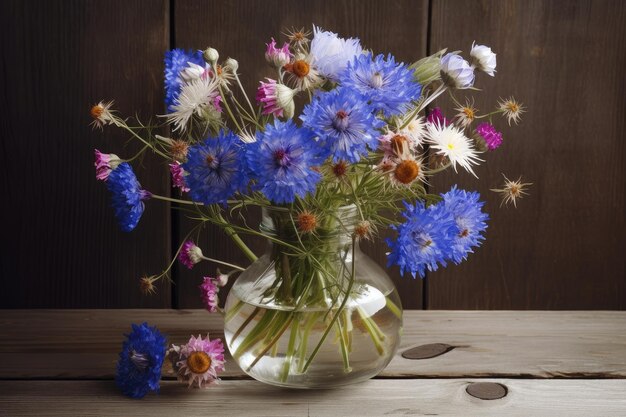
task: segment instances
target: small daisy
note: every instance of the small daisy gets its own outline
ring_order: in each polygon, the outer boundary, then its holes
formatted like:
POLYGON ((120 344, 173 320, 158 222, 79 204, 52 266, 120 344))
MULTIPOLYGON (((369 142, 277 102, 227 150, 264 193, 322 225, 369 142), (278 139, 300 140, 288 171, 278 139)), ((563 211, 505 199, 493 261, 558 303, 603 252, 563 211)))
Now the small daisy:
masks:
POLYGON ((510 126, 512 121, 517 125, 521 119, 521 114, 525 113, 525 108, 522 104, 518 102, 512 97, 511 98, 504 100, 502 98, 498 104, 499 112, 500 110, 507 120, 510 126))
POLYGON ((204 258, 202 250, 197 246, 195 244, 192 240, 187 240, 183 245, 181 249, 178 257, 179 261, 189 269, 192 269, 194 265, 202 261, 204 258))
POLYGON ((302 91, 310 89, 320 84, 322 79, 317 69, 312 64, 312 58, 311 54, 306 56, 299 56, 292 62, 284 66, 284 68, 287 73, 289 81, 295 85, 296 89, 302 91))
POLYGON ((454 118, 461 127, 465 128, 469 126, 475 119, 478 110, 474 106, 473 99, 472 102, 466 101, 466 104, 460 106, 454 109, 458 112, 457 113, 454 118))
POLYGON ((501 206, 503 205, 507 205, 511 201, 516 209, 516 200, 521 198, 525 195, 529 194, 525 192, 525 188, 533 184, 531 183, 522 183, 521 175, 515 182, 510 180, 503 174, 505 181, 503 188, 499 189, 492 189, 490 190, 501 194, 502 200, 501 206))
POLYGON ((456 165, 458 164, 464 168, 473 175, 476 176, 471 166, 476 164, 481 160, 477 157, 477 153, 470 140, 462 133, 461 129, 453 125, 444 126, 438 123, 429 123, 427 127, 427 142, 431 145, 431 149, 435 150, 437 154, 447 156, 456 172, 456 165))
POLYGON ((399 133, 406 135, 411 141, 415 146, 421 145, 426 133, 426 122, 424 117, 419 117, 410 121, 405 128, 399 131, 399 133))
POLYGON ((399 186, 411 186, 416 181, 423 181, 424 177, 423 164, 421 159, 417 159, 408 153, 396 161, 390 176, 393 184, 399 186))
POLYGON ((111 108, 114 103, 113 101, 105 102, 101 101, 95 105, 91 108, 90 113, 93 119, 91 125, 94 129, 97 128, 103 129, 103 126, 116 123, 115 122, 112 109, 111 108))
POLYGON ((185 131, 189 122, 194 115, 201 117, 216 117, 215 111, 219 112, 221 110, 219 106, 220 99, 218 88, 219 81, 214 79, 198 78, 190 83, 182 86, 181 91, 172 107, 172 113, 165 116, 170 123, 175 125, 174 131, 185 131))
POLYGON ((206 338, 191 336, 187 344, 181 346, 173 351, 178 350, 179 354, 177 365, 178 373, 178 380, 188 382, 189 388, 195 384, 199 389, 215 383, 219 380, 217 373, 224 370, 224 348, 220 339, 216 339, 210 340, 208 333, 206 338))

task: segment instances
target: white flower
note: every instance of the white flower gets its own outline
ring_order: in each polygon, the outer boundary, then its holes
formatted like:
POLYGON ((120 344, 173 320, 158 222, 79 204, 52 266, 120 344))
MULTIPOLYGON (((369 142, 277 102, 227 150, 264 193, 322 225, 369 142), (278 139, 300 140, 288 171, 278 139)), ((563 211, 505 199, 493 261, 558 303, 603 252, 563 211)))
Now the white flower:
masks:
POLYGON ((522 180, 521 176, 515 181, 510 180, 503 174, 505 181, 504 185, 502 189, 490 189, 492 191, 500 193, 502 197, 502 201, 501 205, 508 205, 509 201, 513 203, 514 207, 516 207, 516 199, 521 199, 523 195, 528 195, 525 191, 525 187, 532 185, 532 183, 522 183, 521 180, 522 180))
POLYGON ((463 89, 473 86, 475 76, 474 74, 474 70, 469 63, 456 53, 447 53, 441 60, 441 71, 442 79, 447 86, 454 88, 463 89))
POLYGON ((416 146, 421 145, 426 133, 426 121, 424 117, 419 117, 410 121, 405 128, 399 131, 398 133, 403 134, 410 138, 412 143, 416 146))
POLYGON ((93 119, 91 125, 94 129, 98 128, 102 129, 104 125, 112 124, 116 123, 111 108, 114 102, 113 101, 105 102, 101 101, 95 105, 91 107, 90 113, 93 119))
POLYGON ((201 66, 191 62, 188 62, 188 66, 183 69, 180 73, 180 77, 185 83, 189 83, 195 80, 206 76, 209 70, 208 65, 204 66, 201 66))
POLYGON ((498 103, 499 109, 507 119, 510 126, 512 121, 517 125, 521 119, 521 114, 525 112, 525 108, 522 104, 517 102, 513 97, 508 98, 510 99, 502 100, 498 103))
POLYGON ((312 63, 312 55, 303 56, 305 55, 296 56, 294 61, 285 66, 289 80, 295 86, 297 90, 302 91, 310 89, 318 85, 323 81, 316 67, 312 63))
POLYGON ((447 157, 455 170, 457 163, 473 175, 476 176, 471 166, 476 164, 481 160, 477 157, 477 153, 473 146, 471 141, 465 136, 459 128, 451 124, 447 126, 436 123, 427 123, 427 142, 431 145, 431 149, 435 150, 438 155, 443 155, 447 157))
POLYGON ((313 62, 316 66, 322 75, 332 80, 336 81, 339 75, 355 57, 362 53, 362 49, 359 39, 352 38, 346 39, 340 38, 336 33, 325 31, 318 27, 314 27, 314 36, 311 42, 310 52, 313 57, 313 62))
POLYGON ((217 88, 219 81, 218 79, 199 78, 183 86, 174 106, 172 106, 173 112, 165 116, 169 122, 175 125, 174 131, 178 130, 182 132, 186 129, 188 123, 194 114, 198 116, 205 116, 211 112, 203 111, 209 107, 216 108, 219 95, 217 88))
POLYGON ((472 61, 472 65, 481 71, 482 71, 493 77, 495 72, 496 64, 496 54, 492 52, 491 48, 484 45, 476 45, 473 42, 470 54, 472 61))

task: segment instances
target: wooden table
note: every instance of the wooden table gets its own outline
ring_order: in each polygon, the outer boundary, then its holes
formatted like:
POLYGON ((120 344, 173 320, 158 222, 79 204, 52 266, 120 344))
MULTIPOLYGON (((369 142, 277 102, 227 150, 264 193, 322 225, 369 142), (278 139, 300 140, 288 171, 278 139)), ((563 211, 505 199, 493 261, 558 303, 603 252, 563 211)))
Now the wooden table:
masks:
POLYGON ((149 395, 142 400, 133 400, 120 395, 112 379, 123 333, 128 332, 130 323, 145 321, 155 325, 175 343, 185 342, 189 335, 210 332, 212 337, 222 336, 221 317, 198 310, 1 310, 0 315, 0 416, 238 416, 416 416, 423 415, 458 416, 626 416, 626 312, 436 311, 406 311, 403 341, 398 353, 386 370, 374 380, 340 389, 303 391, 271 387, 247 378, 229 357, 221 385, 205 390, 189 390, 172 380, 164 379, 160 395, 149 395), (401 354, 414 347, 432 345, 418 349, 418 355, 427 356, 439 348, 446 353, 427 359, 406 359, 401 354), (480 399, 503 396, 498 399, 480 399))

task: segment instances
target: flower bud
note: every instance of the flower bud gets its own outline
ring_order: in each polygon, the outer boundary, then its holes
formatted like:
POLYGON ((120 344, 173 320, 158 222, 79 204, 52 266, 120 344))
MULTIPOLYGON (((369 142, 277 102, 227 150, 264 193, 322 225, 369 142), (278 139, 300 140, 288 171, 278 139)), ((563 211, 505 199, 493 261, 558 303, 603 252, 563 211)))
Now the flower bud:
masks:
POLYGON ((283 109, 284 113, 284 117, 290 119, 294 116, 295 108, 294 97, 297 91, 290 88, 282 84, 277 84, 276 89, 276 95, 278 106, 283 109))
POLYGON ((425 85, 440 79, 441 61, 441 57, 446 50, 442 50, 430 56, 423 58, 416 62, 410 65, 410 67, 414 72, 414 77, 420 84, 425 85))
POLYGON ((281 68, 288 63, 293 55, 289 49, 289 44, 285 43, 282 48, 276 48, 276 43, 273 37, 270 43, 266 44, 267 48, 265 54, 265 58, 267 62, 271 65, 276 68, 281 68))
POLYGON ((486 73, 491 76, 494 76, 496 65, 496 54, 492 52, 491 48, 484 45, 475 45, 473 42, 472 48, 470 52, 472 66, 473 66, 479 70, 486 73))
POLYGON ((227 67, 234 73, 238 70, 239 66, 239 65, 238 61, 234 59, 229 57, 225 62, 225 66, 227 67))
POLYGON ((447 86, 452 88, 463 89, 471 87, 474 82, 474 70, 467 61, 455 53, 447 53, 441 60, 441 77, 443 81, 447 86))
POLYGON ((203 53, 204 60, 214 65, 216 63, 219 58, 219 54, 217 50, 213 48, 209 47, 203 53))

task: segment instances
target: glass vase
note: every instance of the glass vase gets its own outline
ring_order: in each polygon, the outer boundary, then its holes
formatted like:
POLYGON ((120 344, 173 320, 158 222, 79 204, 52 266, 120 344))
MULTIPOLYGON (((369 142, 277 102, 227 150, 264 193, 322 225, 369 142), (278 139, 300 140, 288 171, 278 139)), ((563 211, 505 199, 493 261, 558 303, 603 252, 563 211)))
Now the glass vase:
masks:
POLYGON ((268 238, 267 251, 239 276, 228 295, 225 308, 225 336, 227 345, 234 359, 247 374, 260 381, 273 385, 296 388, 327 388, 354 383, 371 378, 383 370, 393 357, 399 344, 402 327, 402 310, 398 294, 386 272, 359 248, 358 237, 366 237, 367 223, 360 222, 355 206, 339 208, 334 215, 319 219, 312 215, 307 219, 285 208, 265 208, 260 229, 268 238))

